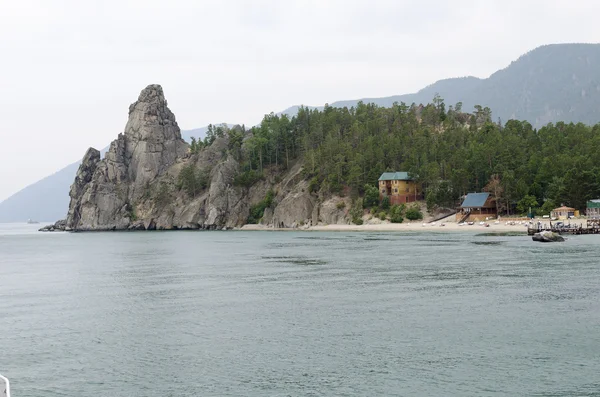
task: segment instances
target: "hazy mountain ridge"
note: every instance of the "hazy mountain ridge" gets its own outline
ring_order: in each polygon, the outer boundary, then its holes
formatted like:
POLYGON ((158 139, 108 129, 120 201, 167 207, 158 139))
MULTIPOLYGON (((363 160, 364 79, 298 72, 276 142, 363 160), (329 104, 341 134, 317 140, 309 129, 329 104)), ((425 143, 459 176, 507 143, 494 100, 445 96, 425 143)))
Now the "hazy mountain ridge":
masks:
MULTIPOLYGON (((472 76, 439 80, 415 93, 379 98, 366 98, 333 102, 329 106, 338 107, 353 107, 360 101, 388 107, 397 102, 424 104, 429 103, 437 93, 443 98, 447 107, 462 101, 464 110, 471 111, 475 105, 487 106, 492 109, 494 119, 500 118, 504 122, 510 119, 526 120, 538 128, 550 122, 582 122, 586 124, 594 124, 600 121, 600 75, 598 71, 600 64, 600 44, 555 44, 539 47, 523 55, 506 67, 483 79, 472 76)), ((299 106, 293 106, 280 113, 289 115, 294 114, 299 106)))
MULTIPOLYGON (((511 118, 527 120, 538 128, 550 122, 560 121, 593 124, 600 122, 600 75, 598 71, 600 64, 600 44, 556 44, 539 47, 523 55, 506 67, 483 79, 471 76, 441 80, 422 89, 416 93, 379 98, 367 98, 334 102, 329 105, 336 107, 353 106, 360 100, 390 107, 394 102, 417 103, 429 103, 437 92, 444 99, 447 106, 462 102, 464 110, 469 111, 477 104, 491 107, 494 119, 500 118, 504 122, 511 118)), ((69 201, 68 192, 80 162, 76 162, 49 176, 23 189, 0 203, 0 222, 12 222, 23 221, 29 218, 46 221, 56 220, 65 216, 69 201)), ((182 137, 188 142, 192 136, 203 139, 207 127, 182 132, 182 137)), ((293 106, 280 113, 291 117, 297 113, 299 106, 293 106)))

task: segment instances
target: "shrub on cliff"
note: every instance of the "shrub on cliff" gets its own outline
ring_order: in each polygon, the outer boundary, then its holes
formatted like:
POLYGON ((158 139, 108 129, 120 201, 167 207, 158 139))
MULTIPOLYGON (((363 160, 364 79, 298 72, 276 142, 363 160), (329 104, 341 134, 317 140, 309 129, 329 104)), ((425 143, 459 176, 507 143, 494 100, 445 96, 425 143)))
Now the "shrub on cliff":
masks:
POLYGON ((184 190, 190 197, 194 197, 201 191, 207 187, 208 183, 208 178, 207 174, 203 171, 196 168, 192 163, 183 167, 178 175, 177 186, 180 190, 184 190))
POLYGON ((264 176, 262 172, 255 170, 248 170, 237 175, 234 179, 234 185, 245 187, 249 187, 258 181, 264 178, 264 176))
POLYGON ((265 209, 270 207, 273 205, 273 201, 275 196, 275 192, 271 189, 270 189, 263 200, 250 208, 250 212, 247 221, 248 224, 258 224, 264 215, 265 209))

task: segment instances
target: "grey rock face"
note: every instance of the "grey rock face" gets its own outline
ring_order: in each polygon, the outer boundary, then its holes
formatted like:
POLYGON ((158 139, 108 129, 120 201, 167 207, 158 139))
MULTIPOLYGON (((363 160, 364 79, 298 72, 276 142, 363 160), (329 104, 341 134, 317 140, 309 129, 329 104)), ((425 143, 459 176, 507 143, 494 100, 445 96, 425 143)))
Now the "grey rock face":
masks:
POLYGON ((99 160, 99 152, 93 148, 89 150, 80 167, 70 193, 71 199, 69 213, 67 219, 67 226, 75 230, 107 230, 128 228, 134 217, 133 211, 135 202, 145 193, 151 182, 164 173, 177 159, 186 153, 187 145, 181 138, 180 131, 173 114, 168 108, 161 85, 150 85, 142 91, 137 101, 130 106, 128 120, 124 133, 120 134, 116 140, 112 142, 104 160, 99 160))
POLYGON ((284 197, 275 208, 273 215, 273 223, 275 227, 284 228, 293 228, 298 226, 307 222, 312 222, 312 218, 315 201, 314 197, 309 194, 308 189, 308 184, 306 181, 302 181, 297 185, 295 189, 284 197))

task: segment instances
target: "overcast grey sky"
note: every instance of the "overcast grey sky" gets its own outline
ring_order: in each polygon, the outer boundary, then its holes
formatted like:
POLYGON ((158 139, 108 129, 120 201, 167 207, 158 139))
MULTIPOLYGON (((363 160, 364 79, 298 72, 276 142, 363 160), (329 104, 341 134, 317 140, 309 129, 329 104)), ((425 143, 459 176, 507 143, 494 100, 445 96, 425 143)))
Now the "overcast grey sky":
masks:
POLYGON ((447 1, 263 0, 257 1, 143 0, 0 0, 0 200, 82 157, 88 146, 103 148, 124 129, 129 104, 136 100, 140 90, 150 83, 160 83, 182 130, 220 122, 256 124, 264 114, 297 104, 318 105, 337 100, 385 96, 413 92, 441 78, 470 75, 486 77, 537 46, 551 43, 600 41, 600 30, 597 26, 600 1, 447 1))

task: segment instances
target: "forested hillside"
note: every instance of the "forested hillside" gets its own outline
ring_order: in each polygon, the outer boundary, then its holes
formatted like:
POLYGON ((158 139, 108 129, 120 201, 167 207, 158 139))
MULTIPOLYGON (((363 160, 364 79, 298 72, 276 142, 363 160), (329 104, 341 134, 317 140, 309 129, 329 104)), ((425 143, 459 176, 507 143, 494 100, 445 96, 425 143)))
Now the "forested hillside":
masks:
POLYGON ((385 171, 409 171, 425 184, 429 206, 453 206, 460 196, 468 192, 490 190, 498 197, 499 209, 505 213, 526 212, 530 206, 543 214, 561 203, 583 209, 587 199, 600 197, 600 125, 568 124, 560 122, 535 130, 529 122, 511 120, 502 125, 492 121, 490 109, 477 106, 473 114, 463 113, 461 103, 446 107, 442 98, 436 97, 433 104, 422 106, 395 104, 390 108, 360 103, 354 108, 326 107, 322 110, 300 108, 295 117, 269 115, 246 135, 240 129, 230 131, 230 150, 243 165, 244 172, 239 177, 241 183, 251 184, 269 167, 284 170, 297 157, 304 162, 305 175, 310 181, 311 190, 325 194, 348 194, 357 197, 364 193, 365 185, 375 185, 380 174, 385 171))

